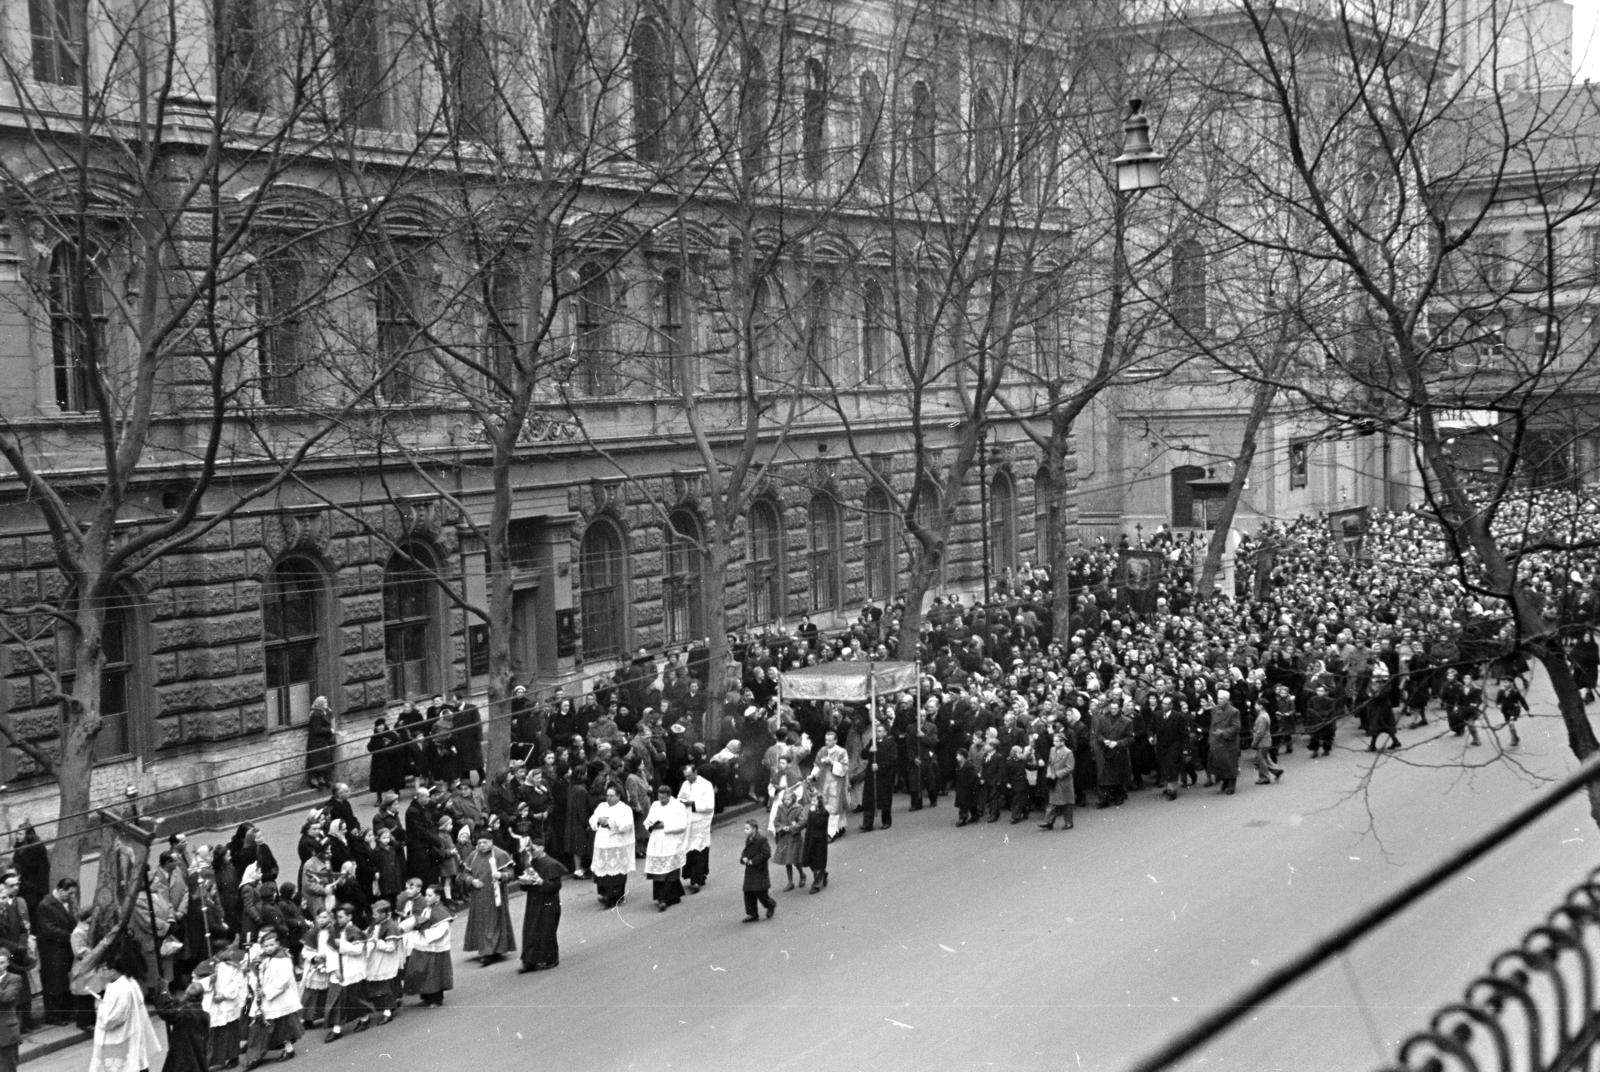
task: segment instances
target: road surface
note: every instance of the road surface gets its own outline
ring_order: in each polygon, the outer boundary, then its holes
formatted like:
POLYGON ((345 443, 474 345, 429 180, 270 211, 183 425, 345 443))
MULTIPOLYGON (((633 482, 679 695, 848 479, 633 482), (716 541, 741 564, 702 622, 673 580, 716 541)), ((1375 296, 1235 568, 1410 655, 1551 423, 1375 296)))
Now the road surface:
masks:
MULTIPOLYGON (((774 890, 780 907, 772 922, 742 924, 737 826, 718 829, 711 885, 664 915, 656 913, 641 874, 620 910, 600 911, 587 884, 571 882, 561 928, 561 968, 532 975, 460 961, 444 1010, 405 1009, 392 1025, 327 1045, 309 1033, 294 1064, 300 1072, 521 1067, 660 1070, 1073 1069, 1107 1072, 1123 1067, 1198 1016, 1572 767, 1547 692, 1535 689, 1535 718, 1524 722, 1524 746, 1496 763, 1493 743, 1473 749, 1435 725, 1405 734, 1407 750, 1373 759, 1347 726, 1331 759, 1288 755, 1282 784, 1258 788, 1247 769, 1233 798, 1191 789, 1174 803, 1147 789, 1119 809, 1080 810, 1075 831, 1046 833, 1007 820, 957 830, 948 796, 938 808, 910 814, 900 796, 893 830, 850 834, 833 846, 831 886, 820 895, 774 890)), ((1597 832, 1580 801, 1572 801, 1211 1047, 1189 1067, 1256 1071, 1373 1068, 1438 1005, 1454 998, 1494 952, 1517 941, 1596 861, 1597 832)), ((80 1071, 89 1056, 82 1046, 30 1062, 30 1072, 80 1071)))

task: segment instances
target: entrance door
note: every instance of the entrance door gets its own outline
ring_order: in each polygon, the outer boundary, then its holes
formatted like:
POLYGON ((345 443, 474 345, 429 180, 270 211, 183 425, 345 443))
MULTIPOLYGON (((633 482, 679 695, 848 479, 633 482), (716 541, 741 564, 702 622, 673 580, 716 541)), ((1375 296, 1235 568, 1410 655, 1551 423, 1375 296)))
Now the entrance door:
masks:
POLYGON ((513 674, 518 682, 527 684, 533 680, 537 671, 537 587, 515 590, 513 598, 510 660, 513 674))
POLYGON ((1196 518, 1194 507, 1194 490, 1190 482, 1205 478, 1205 471, 1202 467, 1186 465, 1174 468, 1171 472, 1171 523, 1174 528, 1186 528, 1203 527, 1202 521, 1196 518))

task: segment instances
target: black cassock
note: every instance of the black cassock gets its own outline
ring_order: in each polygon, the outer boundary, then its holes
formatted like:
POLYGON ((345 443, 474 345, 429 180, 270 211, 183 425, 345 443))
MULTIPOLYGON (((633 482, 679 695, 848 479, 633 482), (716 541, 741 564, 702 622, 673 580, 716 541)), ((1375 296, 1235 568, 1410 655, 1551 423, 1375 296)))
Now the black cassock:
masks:
POLYGON ((569 873, 567 868, 547 854, 529 863, 524 876, 536 875, 539 881, 530 881, 528 877, 521 878, 520 883, 526 892, 522 937, 521 961, 525 967, 553 967, 559 963, 559 948, 557 935, 561 914, 561 880, 569 873))

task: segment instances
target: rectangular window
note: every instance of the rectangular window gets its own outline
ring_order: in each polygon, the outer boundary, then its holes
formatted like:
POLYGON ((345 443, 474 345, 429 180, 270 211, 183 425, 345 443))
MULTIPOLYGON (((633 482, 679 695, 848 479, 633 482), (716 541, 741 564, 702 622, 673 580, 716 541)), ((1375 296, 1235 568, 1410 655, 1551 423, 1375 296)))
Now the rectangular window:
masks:
POLYGON ((412 622, 385 628, 385 656, 389 697, 394 700, 425 695, 432 691, 428 671, 427 648, 427 622, 412 622))
POLYGON ((1497 290, 1505 286, 1507 243, 1507 236, 1503 234, 1488 233, 1474 236, 1469 245, 1470 255, 1477 284, 1488 290, 1497 290))
POLYGON ((1525 245, 1525 265, 1518 281, 1520 289, 1543 290, 1550 284, 1550 235, 1543 230, 1527 234, 1525 245))
POLYGON ((29 0, 29 14, 32 48, 32 76, 40 82, 64 85, 77 85, 81 81, 86 50, 85 5, 81 0, 29 0))
POLYGON ((260 395, 263 404, 270 406, 294 406, 300 401, 300 376, 304 365, 302 313, 301 305, 303 274, 300 262, 291 256, 279 256, 270 259, 260 268, 258 292, 258 315, 261 321, 260 395))
POLYGON ((383 401, 392 404, 411 404, 421 399, 420 369, 423 361, 423 338, 428 327, 422 314, 425 303, 424 283, 427 273, 425 254, 410 244, 395 243, 394 263, 385 270, 376 287, 377 352, 382 378, 380 387, 383 401))
POLYGON ((1306 440, 1291 441, 1289 448, 1289 480, 1291 489, 1305 488, 1308 483, 1310 441, 1306 440))
POLYGON ((266 111, 268 99, 266 68, 261 47, 260 23, 256 0, 226 0, 218 5, 217 52, 218 76, 224 108, 253 112, 266 111))
POLYGON ((863 306, 861 330, 861 346, 862 376, 867 384, 880 384, 884 382, 887 357, 887 346, 883 292, 880 286, 874 281, 868 281, 863 292, 863 306))
POLYGON ((512 567, 519 570, 536 569, 538 562, 538 538, 542 522, 535 518, 510 519, 508 531, 509 555, 512 567))
POLYGON ((519 370, 518 356, 522 337, 522 323, 524 314, 522 280, 512 264, 503 262, 493 270, 488 289, 489 305, 485 317, 486 346, 490 357, 490 366, 498 383, 490 385, 491 394, 505 396, 515 392, 519 370))

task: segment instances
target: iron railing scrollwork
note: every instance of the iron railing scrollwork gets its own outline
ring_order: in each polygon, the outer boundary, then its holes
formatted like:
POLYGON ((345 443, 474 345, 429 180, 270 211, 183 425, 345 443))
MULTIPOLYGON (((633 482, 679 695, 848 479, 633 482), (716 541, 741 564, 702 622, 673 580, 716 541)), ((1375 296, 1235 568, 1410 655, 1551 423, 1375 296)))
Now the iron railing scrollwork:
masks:
POLYGON ((1600 1010, 1597 1006, 1597 970, 1600 966, 1600 871, 1598 867, 1551 912, 1546 922, 1527 931, 1520 945, 1493 958, 1488 972, 1468 984, 1461 1000, 1436 1010, 1427 1029, 1411 1035, 1398 1048, 1395 1061, 1381 1072, 1590 1072, 1600 1066, 1600 1010))

